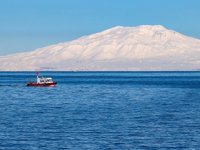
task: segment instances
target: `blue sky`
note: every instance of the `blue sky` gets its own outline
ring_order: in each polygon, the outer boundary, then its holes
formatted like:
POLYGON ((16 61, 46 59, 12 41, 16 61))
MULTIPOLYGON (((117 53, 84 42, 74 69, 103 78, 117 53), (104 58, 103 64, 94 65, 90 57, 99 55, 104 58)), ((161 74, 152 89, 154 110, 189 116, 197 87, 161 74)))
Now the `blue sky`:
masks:
POLYGON ((187 35, 200 38, 200 0, 0 0, 0 55, 4 55, 14 53, 33 50, 37 48, 46 46, 75 39, 81 36, 91 34, 97 32, 116 26, 134 26, 146 24, 159 24, 187 35))

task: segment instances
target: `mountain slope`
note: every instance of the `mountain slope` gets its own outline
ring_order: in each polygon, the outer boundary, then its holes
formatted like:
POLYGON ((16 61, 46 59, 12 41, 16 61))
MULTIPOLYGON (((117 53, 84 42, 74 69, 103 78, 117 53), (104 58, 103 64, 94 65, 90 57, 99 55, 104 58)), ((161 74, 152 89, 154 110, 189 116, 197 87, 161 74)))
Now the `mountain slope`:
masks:
POLYGON ((130 27, 122 27, 120 26, 109 29, 102 32, 79 38, 79 39, 64 43, 61 43, 38 49, 34 51, 5 56, 0 57, 0 70, 41 70, 83 70, 153 70, 196 70, 200 68, 200 40, 185 36, 181 34, 158 25, 153 26, 145 25, 146 26, 130 27))

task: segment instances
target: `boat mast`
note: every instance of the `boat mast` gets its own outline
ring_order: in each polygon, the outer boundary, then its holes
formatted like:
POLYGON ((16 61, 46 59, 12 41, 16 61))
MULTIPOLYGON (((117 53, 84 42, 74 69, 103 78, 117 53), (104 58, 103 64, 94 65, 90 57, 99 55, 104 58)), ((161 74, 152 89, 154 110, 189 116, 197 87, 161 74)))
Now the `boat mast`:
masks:
POLYGON ((37 78, 37 83, 40 83, 39 72, 37 70, 36 74, 37 78))

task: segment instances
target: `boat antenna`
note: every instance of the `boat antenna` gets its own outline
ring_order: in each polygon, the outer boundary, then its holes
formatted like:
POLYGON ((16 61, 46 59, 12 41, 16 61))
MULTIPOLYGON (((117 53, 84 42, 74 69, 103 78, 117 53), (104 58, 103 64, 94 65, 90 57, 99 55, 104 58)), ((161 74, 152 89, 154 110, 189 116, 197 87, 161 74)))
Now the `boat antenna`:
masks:
POLYGON ((37 71, 36 74, 36 76, 39 76, 39 71, 37 71))

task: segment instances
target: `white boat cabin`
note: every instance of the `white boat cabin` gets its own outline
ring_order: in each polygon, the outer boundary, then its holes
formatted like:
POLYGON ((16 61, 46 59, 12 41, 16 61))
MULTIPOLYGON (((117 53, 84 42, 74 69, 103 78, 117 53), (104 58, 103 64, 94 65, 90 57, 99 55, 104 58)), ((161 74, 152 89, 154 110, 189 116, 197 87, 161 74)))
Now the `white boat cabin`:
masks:
POLYGON ((53 82, 52 78, 48 78, 42 77, 37 76, 37 83, 53 83, 53 82))

